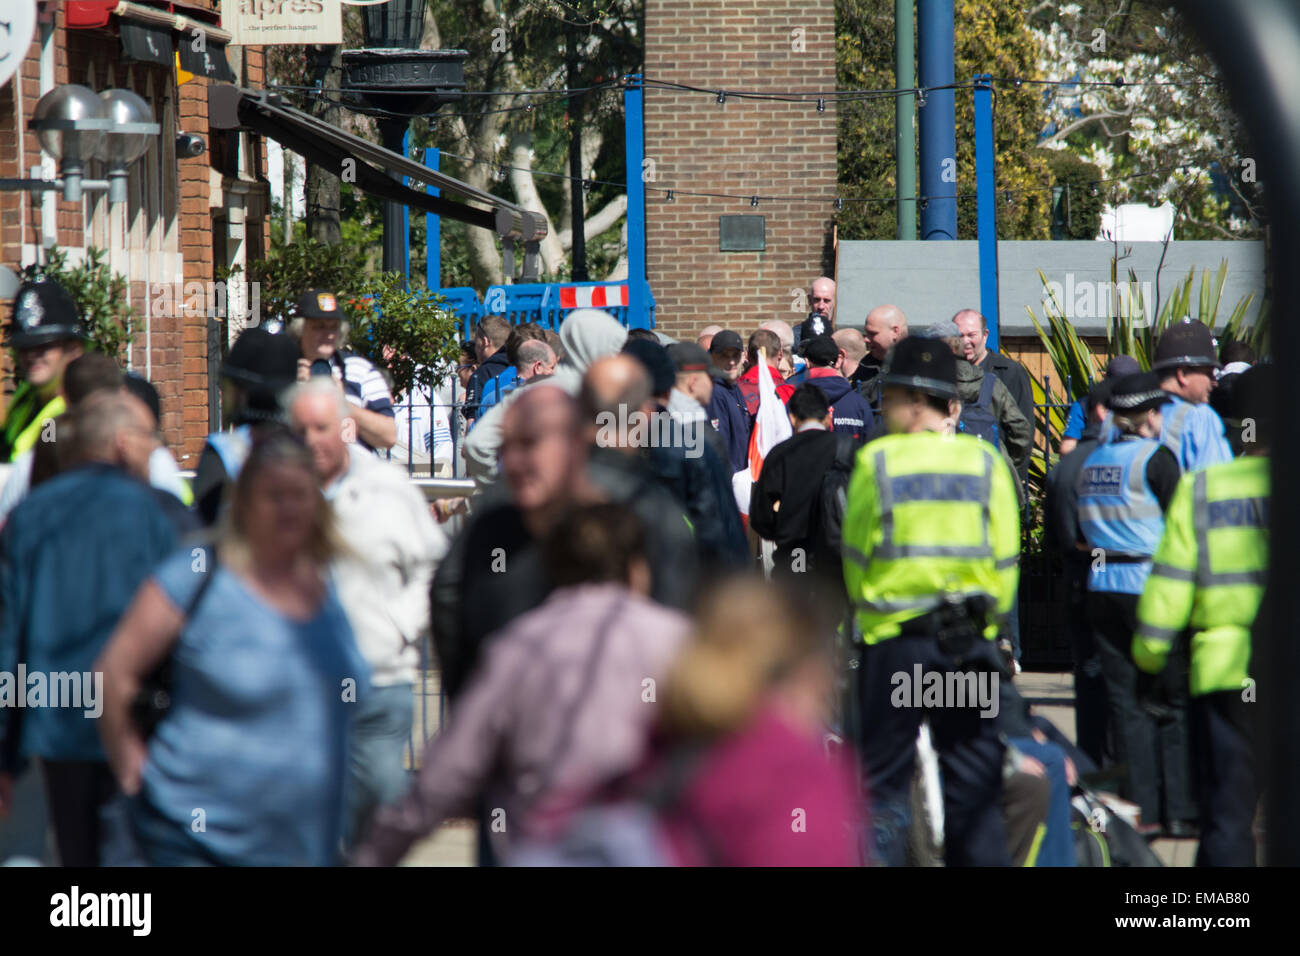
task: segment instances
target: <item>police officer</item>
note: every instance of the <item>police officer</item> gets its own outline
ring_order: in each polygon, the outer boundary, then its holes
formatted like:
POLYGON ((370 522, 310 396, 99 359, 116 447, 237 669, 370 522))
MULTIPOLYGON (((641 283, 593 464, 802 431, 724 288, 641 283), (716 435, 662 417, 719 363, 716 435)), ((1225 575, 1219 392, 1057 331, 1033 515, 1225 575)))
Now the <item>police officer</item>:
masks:
POLYGON ((1223 422, 1216 411, 1208 404, 1216 382, 1215 372, 1220 366, 1215 353, 1214 341, 1210 330, 1200 322, 1186 318, 1166 329, 1158 343, 1152 368, 1160 377, 1160 388, 1166 392, 1167 403, 1162 407, 1163 423, 1160 439, 1175 455, 1184 473, 1198 470, 1210 464, 1232 460, 1232 452, 1226 439, 1223 422))
POLYGON ((1136 666, 1151 674, 1165 673, 1173 644, 1186 627, 1192 628, 1190 671, 1190 718, 1193 766, 1203 813, 1197 864, 1203 866, 1251 866, 1257 861, 1252 829, 1258 796, 1255 766, 1251 629, 1262 598, 1268 562, 1267 516, 1270 493, 1269 454, 1274 426, 1272 407, 1275 373, 1273 366, 1258 366, 1243 374, 1233 399, 1246 426, 1245 456, 1183 477, 1171 503, 1153 569, 1138 606, 1138 629, 1131 646, 1136 666))
POLYGON ((945 342, 911 337, 897 344, 882 374, 882 410, 888 433, 860 450, 848 492, 843 530, 845 583, 864 645, 859 681, 863 768, 871 791, 878 862, 899 866, 904 860, 916 739, 922 717, 928 715, 940 757, 945 808, 945 852, 948 865, 1009 865, 1010 857, 1000 806, 1004 748, 994 719, 984 719, 974 700, 959 708, 952 700, 916 707, 916 694, 898 693, 918 676, 929 686, 955 672, 968 672, 992 687, 1002 665, 995 647, 999 619, 1009 611, 1018 580, 1019 512, 1013 476, 995 449, 971 435, 953 434, 958 411, 955 358, 945 342))
POLYGON ((1159 724, 1139 701, 1137 672, 1129 655, 1138 605, 1164 525, 1164 515, 1181 475, 1174 454, 1158 440, 1162 424, 1161 407, 1168 401, 1156 373, 1137 373, 1114 380, 1108 402, 1110 424, 1100 444, 1087 457, 1078 477, 1078 525, 1089 549, 1090 565, 1085 606, 1105 681, 1117 762, 1128 766, 1126 796, 1140 806, 1143 830, 1158 832, 1162 815, 1162 770, 1164 787, 1163 818, 1172 834, 1191 824, 1196 815, 1188 779, 1185 709, 1174 706, 1159 724))
POLYGON ((298 365, 298 381, 305 381, 311 376, 313 363, 324 360, 335 380, 340 382, 349 404, 349 418, 354 425, 357 443, 370 450, 389 449, 397 442, 396 415, 389 386, 380 371, 367 359, 344 348, 349 329, 347 318, 334 293, 322 290, 309 290, 300 297, 289 332, 301 342, 301 354, 298 365))
POLYGON ((65 412, 67 407, 61 394, 62 375, 68 364, 83 353, 86 334, 75 300, 57 281, 46 279, 23 283, 15 297, 7 343, 16 350, 18 367, 23 379, 14 394, 0 432, 0 460, 12 462, 36 444, 45 422, 65 412))

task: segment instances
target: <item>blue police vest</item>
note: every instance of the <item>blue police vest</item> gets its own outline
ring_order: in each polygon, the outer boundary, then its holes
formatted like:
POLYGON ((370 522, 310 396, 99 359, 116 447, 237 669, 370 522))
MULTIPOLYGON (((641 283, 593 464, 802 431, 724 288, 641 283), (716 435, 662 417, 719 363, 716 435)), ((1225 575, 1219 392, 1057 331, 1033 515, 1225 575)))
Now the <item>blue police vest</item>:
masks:
POLYGON ((1159 502, 1146 480, 1146 469, 1151 456, 1161 447, 1158 440, 1116 435, 1115 440, 1099 446, 1088 456, 1080 474, 1078 486, 1079 525, 1089 545, 1094 551, 1087 588, 1092 591, 1141 595, 1152 566, 1151 557, 1159 544, 1164 525, 1163 513, 1159 502))
POLYGON ((220 432, 209 435, 207 442, 217 454, 232 482, 238 475, 251 448, 251 426, 241 425, 228 432, 220 432))

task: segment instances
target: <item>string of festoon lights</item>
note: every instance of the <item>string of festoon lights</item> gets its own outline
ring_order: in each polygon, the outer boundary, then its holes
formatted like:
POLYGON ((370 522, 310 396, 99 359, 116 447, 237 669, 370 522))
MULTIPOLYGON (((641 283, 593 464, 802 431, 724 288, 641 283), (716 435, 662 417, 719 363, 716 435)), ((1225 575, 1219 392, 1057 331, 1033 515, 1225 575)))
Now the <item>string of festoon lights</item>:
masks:
MULTIPOLYGON (((639 84, 645 88, 710 96, 721 109, 730 101, 748 100, 805 103, 818 112, 825 112, 826 106, 913 95, 919 108, 926 105, 928 93, 976 89, 975 81, 926 87, 807 91, 762 91, 699 86, 644 77, 639 84)), ((405 113, 371 107, 359 109, 356 104, 315 86, 277 85, 268 89, 289 92, 381 117, 404 118, 422 117, 434 121, 502 113, 531 112, 550 103, 607 89, 626 89, 630 84, 622 79, 573 88, 465 92, 463 96, 524 98, 529 101, 521 105, 459 113, 405 113)), ((676 182, 671 186, 646 185, 647 194, 656 193, 663 202, 672 203, 680 197, 703 198, 746 202, 754 209, 765 203, 825 203, 838 212, 850 204, 916 203, 922 211, 934 200, 969 200, 977 198, 976 192, 905 197, 848 195, 790 195, 692 190, 676 182)), ((1030 85, 1078 89, 1221 86, 1220 81, 1202 77, 1180 80, 1108 81, 1056 80, 1026 77, 990 77, 995 97, 999 86, 1017 89, 1030 85)), ((623 189, 625 183, 546 171, 443 151, 441 155, 461 162, 492 167, 497 181, 502 181, 513 171, 579 184, 586 193, 597 185, 623 189)), ((1095 198, 1104 191, 1117 196, 1119 184, 1179 172, 1185 175, 1201 172, 1183 163, 1093 180, 1084 188, 1095 198)), ((1064 184, 1048 183, 1040 185, 997 188, 1005 204, 1014 205, 1016 197, 1073 188, 1064 184)), ((356 87, 348 91, 365 92, 368 88, 356 87)))

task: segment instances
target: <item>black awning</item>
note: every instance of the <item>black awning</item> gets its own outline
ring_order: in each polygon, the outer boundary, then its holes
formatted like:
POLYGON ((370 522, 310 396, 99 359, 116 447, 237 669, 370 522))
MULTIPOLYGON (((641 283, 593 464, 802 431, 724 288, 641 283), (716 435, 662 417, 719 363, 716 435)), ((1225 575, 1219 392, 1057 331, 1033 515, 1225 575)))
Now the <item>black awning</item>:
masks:
POLYGON ((120 23, 120 33, 122 49, 127 59, 142 62, 151 62, 170 67, 174 66, 175 51, 171 32, 168 28, 147 23, 123 19, 120 23))
POLYGON ((490 230, 499 231, 499 215, 512 223, 517 236, 527 240, 546 236, 546 221, 544 215, 531 213, 514 204, 331 125, 298 110, 283 105, 278 96, 227 85, 215 85, 209 89, 209 123, 215 129, 250 129, 274 139, 322 168, 355 173, 348 179, 362 190, 388 200, 490 230), (405 186, 388 173, 404 176, 490 207, 485 209, 405 186))
POLYGON ((198 38, 182 38, 178 48, 181 68, 195 75, 232 84, 236 79, 225 56, 225 44, 201 34, 198 38), (200 50, 194 50, 196 42, 202 46, 200 50))

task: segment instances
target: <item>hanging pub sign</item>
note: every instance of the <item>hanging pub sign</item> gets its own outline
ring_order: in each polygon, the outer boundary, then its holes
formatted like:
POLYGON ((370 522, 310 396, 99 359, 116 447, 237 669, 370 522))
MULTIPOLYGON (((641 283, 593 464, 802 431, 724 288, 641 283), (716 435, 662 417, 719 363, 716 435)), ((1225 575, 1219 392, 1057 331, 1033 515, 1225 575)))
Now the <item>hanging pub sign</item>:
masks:
POLYGON ((232 33, 231 45, 342 44, 341 0, 221 0, 221 27, 232 33))
POLYGON ((121 19, 119 24, 122 48, 127 59, 140 62, 151 62, 171 67, 174 61, 175 49, 173 45, 172 33, 168 28, 138 21, 121 19))

